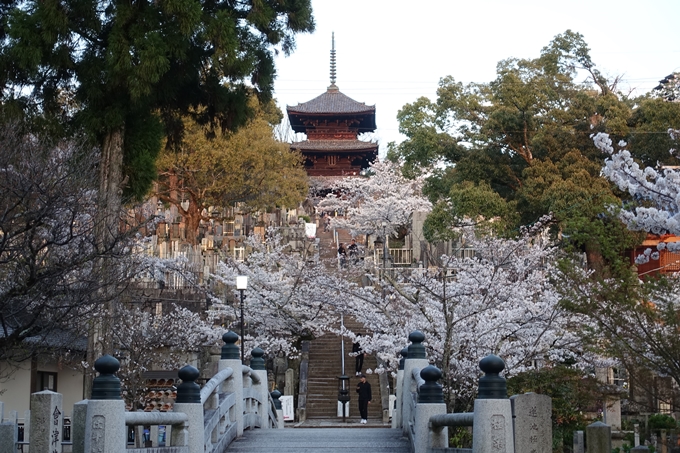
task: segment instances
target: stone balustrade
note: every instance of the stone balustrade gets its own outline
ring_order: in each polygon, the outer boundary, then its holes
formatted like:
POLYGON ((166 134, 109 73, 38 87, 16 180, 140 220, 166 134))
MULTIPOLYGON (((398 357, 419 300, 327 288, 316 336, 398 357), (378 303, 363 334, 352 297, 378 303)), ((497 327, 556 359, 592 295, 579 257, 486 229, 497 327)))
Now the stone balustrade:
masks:
MULTIPOLYGON (((172 412, 126 412, 121 395, 120 381, 115 375, 120 365, 114 357, 104 356, 95 362, 95 369, 99 374, 93 381, 92 398, 74 404, 71 429, 72 441, 67 444, 73 453, 118 453, 127 449, 127 427, 134 426, 137 442, 144 441, 144 453, 204 453, 221 452, 236 438, 242 435, 244 430, 276 428, 283 428, 283 416, 278 399, 281 394, 277 390, 269 394, 263 349, 253 349, 250 366, 242 365, 240 358, 240 351, 236 343, 240 337, 233 332, 226 332, 222 338, 225 344, 222 348, 218 371, 202 388, 196 383, 200 372, 192 366, 185 366, 177 373, 182 382, 177 388, 177 396, 172 412), (144 436, 144 426, 152 426, 151 433, 157 433, 159 425, 166 428, 166 446, 158 447, 157 436, 144 436)), ((63 452, 61 435, 63 420, 62 396, 58 393, 46 391, 33 394, 31 400, 29 446, 31 453, 63 452)), ((0 453, 16 453, 19 445, 17 437, 19 424, 15 422, 0 423, 0 453)), ((2 417, 2 407, 0 402, 0 417, 2 417)))
POLYGON ((548 453, 552 450, 551 401, 547 396, 535 394, 518 395, 508 399, 505 380, 500 374, 506 365, 498 356, 490 355, 480 360, 480 368, 485 374, 479 380, 478 396, 474 404, 474 412, 447 414, 441 385, 437 381, 443 376, 439 369, 428 364, 423 345, 425 338, 421 332, 416 331, 409 335, 410 345, 407 351, 401 351, 403 364, 397 374, 397 418, 393 417, 393 428, 401 428, 411 441, 413 453, 454 452, 484 453, 493 451, 499 453, 529 452, 548 453), (472 426, 473 442, 472 449, 453 449, 448 446, 448 427, 472 426))

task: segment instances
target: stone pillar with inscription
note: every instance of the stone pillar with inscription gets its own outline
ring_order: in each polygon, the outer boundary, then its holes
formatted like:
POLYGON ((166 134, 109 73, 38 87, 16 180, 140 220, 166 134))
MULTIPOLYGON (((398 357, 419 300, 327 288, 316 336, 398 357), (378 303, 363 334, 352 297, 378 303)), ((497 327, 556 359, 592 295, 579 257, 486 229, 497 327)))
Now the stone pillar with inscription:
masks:
POLYGON ((253 374, 258 375, 260 383, 252 385, 257 392, 262 404, 258 409, 260 417, 260 429, 269 429, 269 402, 268 379, 264 357, 265 353, 261 348, 257 347, 251 351, 250 367, 253 374))
POLYGON ((120 367, 118 360, 109 355, 105 355, 96 360, 94 367, 100 375, 93 380, 92 391, 92 396, 87 405, 84 446, 87 453, 119 453, 126 450, 125 404, 121 397, 120 380, 114 375, 120 367))
POLYGON ((510 399, 512 407, 513 420, 514 442, 516 452, 539 453, 552 453, 552 401, 549 396, 532 393, 512 396, 510 399))
POLYGON ((230 367, 233 371, 232 377, 225 382, 224 391, 234 393, 235 399, 234 409, 235 419, 230 421, 237 424, 237 437, 243 436, 244 427, 243 412, 244 407, 243 400, 243 382, 242 363, 240 357, 240 350, 235 344, 239 338, 237 334, 232 331, 228 331, 222 337, 224 344, 221 351, 221 358, 219 362, 219 372, 230 367))
POLYGON ((500 357, 491 354, 480 361, 480 369, 486 374, 479 379, 479 386, 478 395, 474 405, 473 440, 472 453, 514 453, 514 443, 511 404, 507 396, 507 387, 505 378, 498 375, 506 366, 500 357))
POLYGON ((403 387, 404 365, 408 352, 408 348, 403 348, 400 353, 402 357, 400 360, 397 375, 395 387, 396 405, 392 413, 392 418, 391 427, 394 429, 401 428, 402 403, 403 387))
POLYGON ((433 431, 430 428, 430 417, 436 415, 441 415, 446 414, 446 406, 444 399, 442 388, 437 382, 442 376, 441 370, 431 365, 426 367, 420 372, 420 376, 425 382, 420 388, 417 404, 415 409, 414 426, 414 453, 425 453, 429 451, 433 448, 444 448, 448 447, 448 429, 444 428, 433 431))
POLYGON ((413 393, 417 392, 417 383, 413 376, 413 370, 418 369, 422 370, 429 365, 425 352, 425 348, 422 344, 425 339, 424 334, 418 330, 410 333, 408 338, 411 343, 408 348, 408 354, 404 363, 404 369, 402 389, 402 403, 401 407, 402 411, 401 421, 402 429, 405 435, 408 436, 409 422, 413 414, 411 414, 411 405, 409 399, 413 399, 413 393))
POLYGON ((63 419, 63 407, 62 409, 63 395, 47 390, 31 394, 30 398, 31 420, 31 429, 29 435, 30 449, 32 453, 47 453, 60 452, 61 450, 63 419))

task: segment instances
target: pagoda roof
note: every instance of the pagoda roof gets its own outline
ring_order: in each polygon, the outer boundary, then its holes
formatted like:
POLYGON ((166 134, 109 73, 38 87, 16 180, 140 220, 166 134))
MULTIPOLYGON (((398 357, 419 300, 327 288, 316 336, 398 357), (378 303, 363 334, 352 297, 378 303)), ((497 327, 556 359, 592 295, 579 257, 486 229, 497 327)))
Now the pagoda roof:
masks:
POLYGON ((357 102, 341 92, 333 83, 324 93, 309 101, 295 106, 287 106, 287 110, 289 114, 305 114, 309 115, 322 114, 347 115, 360 114, 375 114, 375 106, 369 106, 364 103, 357 102))
POLYGON ((378 149, 378 143, 372 142, 367 142, 359 140, 321 140, 307 140, 299 142, 295 142, 291 144, 291 149, 298 149, 302 151, 327 151, 331 150, 338 151, 370 151, 378 149))

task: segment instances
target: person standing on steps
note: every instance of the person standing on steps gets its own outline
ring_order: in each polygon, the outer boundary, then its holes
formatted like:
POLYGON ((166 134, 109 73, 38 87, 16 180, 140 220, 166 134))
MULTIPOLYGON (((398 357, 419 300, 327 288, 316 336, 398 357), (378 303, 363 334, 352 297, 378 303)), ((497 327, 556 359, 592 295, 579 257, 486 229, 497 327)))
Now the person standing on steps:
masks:
POLYGON ((366 424, 368 416, 368 406, 372 400, 371 389, 371 385, 366 380, 365 375, 361 374, 360 377, 360 381, 357 385, 356 390, 359 396, 358 398, 359 410, 361 418, 360 424, 366 424))
POLYGON ((353 355, 355 355, 356 364, 355 367, 355 376, 361 376, 362 372, 364 357, 364 352, 361 347, 359 339, 362 335, 361 333, 358 333, 355 342, 353 343, 352 350, 353 355))
POLYGON ((346 250, 343 244, 344 243, 340 243, 337 251, 338 255, 339 264, 341 268, 345 268, 346 267, 347 257, 346 250))
POLYGON ((352 265, 356 265, 358 261, 358 246, 355 239, 352 239, 350 244, 347 248, 347 249, 349 256, 350 261, 352 265))

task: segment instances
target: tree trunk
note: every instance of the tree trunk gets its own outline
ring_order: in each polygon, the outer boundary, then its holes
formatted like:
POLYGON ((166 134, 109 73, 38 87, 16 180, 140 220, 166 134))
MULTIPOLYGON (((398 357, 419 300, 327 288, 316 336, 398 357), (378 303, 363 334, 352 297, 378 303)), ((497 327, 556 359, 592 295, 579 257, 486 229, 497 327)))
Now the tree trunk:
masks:
POLYGON ((112 245, 119 231, 119 224, 122 192, 123 152, 124 126, 122 126, 109 132, 104 139, 102 146, 100 165, 99 199, 97 228, 97 239, 101 247, 107 248, 112 245))
POLYGON ((182 212, 184 217, 185 225, 185 232, 186 240, 189 244, 196 245, 198 229, 200 224, 201 216, 198 205, 191 200, 189 206, 187 210, 182 212))
MULTIPOLYGON (((103 141, 101 150, 99 182, 98 207, 95 229, 96 243, 102 252, 113 246, 119 233, 120 210, 122 205, 123 163, 123 151, 124 125, 108 132, 103 141)), ((91 325, 88 333, 87 368, 85 372, 84 397, 90 399, 94 374, 93 364, 101 355, 112 352, 107 329, 111 327, 110 319, 115 311, 115 301, 113 295, 113 289, 103 284, 100 290, 102 302, 109 304, 106 319, 98 318, 91 325)), ((106 275, 105 264, 102 260, 100 263, 102 276, 106 275)))

